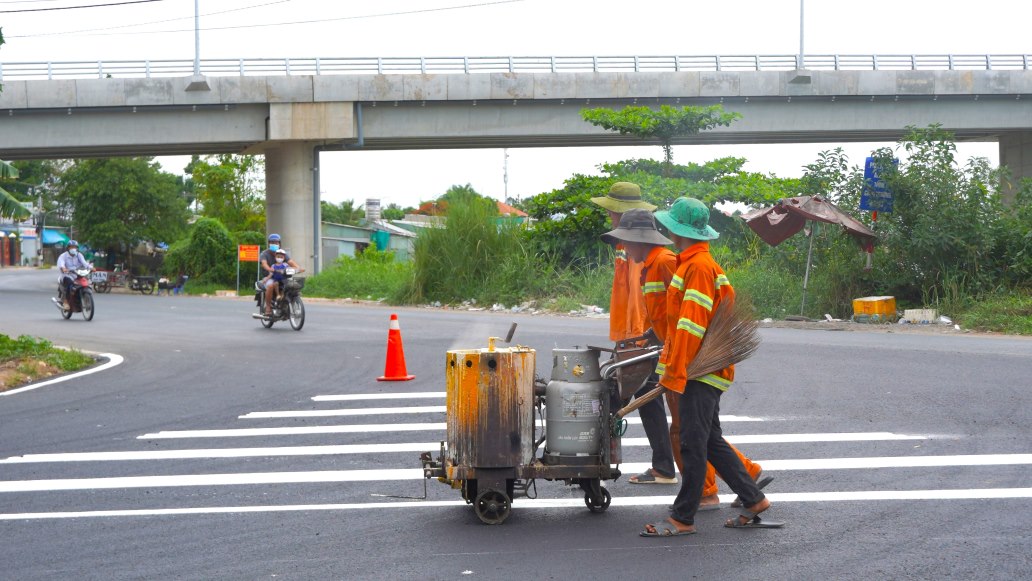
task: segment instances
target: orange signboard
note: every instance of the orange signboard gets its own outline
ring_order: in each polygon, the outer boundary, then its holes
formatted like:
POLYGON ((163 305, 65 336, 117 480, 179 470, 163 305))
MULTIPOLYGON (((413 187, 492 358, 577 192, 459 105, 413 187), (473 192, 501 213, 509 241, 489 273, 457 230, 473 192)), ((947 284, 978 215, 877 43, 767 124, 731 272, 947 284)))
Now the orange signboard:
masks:
POLYGON ((260 245, 238 245, 238 259, 242 262, 258 262, 260 253, 260 245))

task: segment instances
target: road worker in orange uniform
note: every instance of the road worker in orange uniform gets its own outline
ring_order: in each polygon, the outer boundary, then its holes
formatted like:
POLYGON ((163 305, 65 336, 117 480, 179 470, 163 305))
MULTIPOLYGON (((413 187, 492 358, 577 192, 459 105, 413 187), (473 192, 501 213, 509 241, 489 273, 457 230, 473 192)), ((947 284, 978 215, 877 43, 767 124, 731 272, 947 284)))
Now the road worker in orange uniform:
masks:
MULTIPOLYGON (((614 240, 616 254, 610 306, 610 338, 617 343, 642 336, 649 327, 644 296, 641 289, 642 263, 628 260, 624 244, 614 240)), ((652 451, 651 467, 642 473, 628 478, 631 484, 663 484, 672 485, 678 483, 665 409, 662 400, 657 399, 642 406, 638 411, 652 451)), ((642 200, 640 188, 635 184, 628 182, 615 182, 606 196, 590 198, 592 202, 607 210, 612 226, 616 227, 621 224, 622 216, 626 211, 637 210, 650 214, 656 207, 642 200)), ((639 397, 655 387, 658 377, 653 375, 634 396, 639 397)))
MULTIPOLYGON (((622 215, 619 227, 601 236, 602 240, 612 244, 620 243, 624 246, 627 258, 634 264, 642 264, 641 284, 649 323, 660 344, 664 344, 670 329, 676 326, 678 311, 674 308, 668 308, 667 290, 674 276, 677 265, 677 255, 664 247, 673 243, 658 231, 654 216, 645 209, 631 209, 622 215)), ((714 510, 719 508, 718 488, 716 481, 716 472, 711 464, 707 463, 705 483, 698 510, 714 510)), ((669 432, 671 442, 679 442, 680 430, 677 393, 667 390, 664 394, 672 419, 669 432)), ((762 490, 774 477, 762 476, 761 465, 752 461, 729 443, 747 470, 762 490)), ((679 473, 685 473, 679 446, 673 446, 673 457, 679 473)))
POLYGON ((706 463, 710 462, 740 499, 745 508, 740 516, 727 520, 724 525, 731 528, 777 528, 784 524, 761 519, 758 515, 770 508, 771 504, 746 470, 737 453, 723 438, 719 420, 719 401, 721 394, 733 384, 734 366, 689 381, 686 368, 698 352, 715 311, 725 301, 734 301, 734 290, 723 270, 714 260, 709 251, 709 241, 720 236, 709 224, 709 209, 700 201, 683 197, 677 199, 669 210, 658 212, 655 219, 665 226, 678 250, 677 267, 667 293, 668 313, 677 312, 676 324, 669 328, 657 372, 661 374, 660 385, 677 394, 677 411, 680 421, 680 449, 684 465, 683 481, 668 517, 654 524, 648 524, 639 534, 646 537, 687 535, 696 533, 694 518, 699 507, 706 476, 706 463))

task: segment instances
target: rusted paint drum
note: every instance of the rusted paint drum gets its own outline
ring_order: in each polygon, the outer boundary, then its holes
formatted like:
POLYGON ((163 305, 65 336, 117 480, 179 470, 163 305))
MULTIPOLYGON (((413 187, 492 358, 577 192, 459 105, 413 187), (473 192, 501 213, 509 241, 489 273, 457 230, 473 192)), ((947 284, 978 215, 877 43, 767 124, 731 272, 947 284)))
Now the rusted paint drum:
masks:
POLYGON ((533 385, 535 366, 535 350, 523 347, 447 351, 446 359, 446 384, 447 459, 450 466, 481 468, 498 468, 528 465, 533 461, 533 385))

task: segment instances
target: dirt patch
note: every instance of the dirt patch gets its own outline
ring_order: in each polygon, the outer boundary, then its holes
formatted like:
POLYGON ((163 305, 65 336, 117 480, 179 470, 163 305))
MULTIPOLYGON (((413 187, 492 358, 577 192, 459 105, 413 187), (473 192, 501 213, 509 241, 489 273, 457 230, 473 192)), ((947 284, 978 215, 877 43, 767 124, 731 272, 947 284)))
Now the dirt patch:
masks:
POLYGON ((0 363, 0 391, 6 391, 60 374, 62 370, 41 360, 30 358, 22 358, 0 363))

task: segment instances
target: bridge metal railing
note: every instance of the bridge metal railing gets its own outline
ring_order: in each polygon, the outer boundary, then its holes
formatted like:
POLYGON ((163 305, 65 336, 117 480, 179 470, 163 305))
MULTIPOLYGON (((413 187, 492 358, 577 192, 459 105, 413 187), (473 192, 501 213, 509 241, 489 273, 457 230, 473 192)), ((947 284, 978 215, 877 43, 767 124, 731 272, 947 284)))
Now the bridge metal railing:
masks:
MULTIPOLYGON (((978 55, 933 54, 929 55, 806 55, 788 55, 599 56, 395 57, 269 58, 205 59, 200 61, 200 72, 207 76, 262 76, 376 74, 453 74, 617 72, 740 71, 783 71, 792 69, 855 71, 1030 70, 1032 54, 978 55)), ((0 62, 0 80, 42 80, 93 78, 160 78, 190 76, 194 71, 194 60, 138 60, 39 62, 0 62)))

